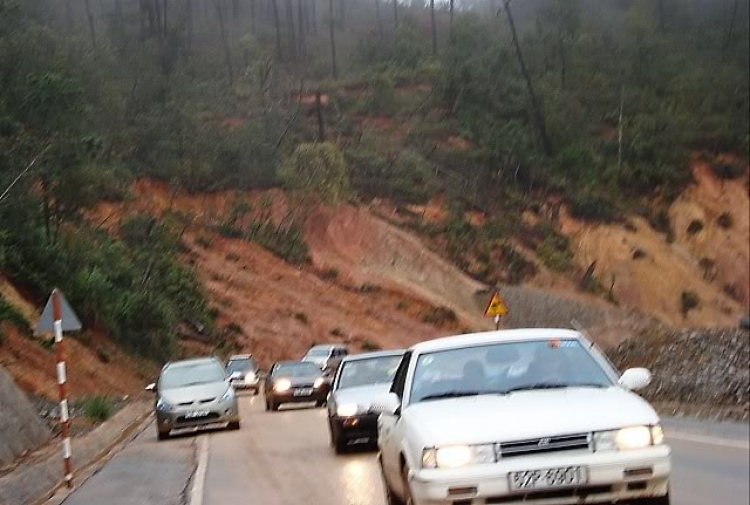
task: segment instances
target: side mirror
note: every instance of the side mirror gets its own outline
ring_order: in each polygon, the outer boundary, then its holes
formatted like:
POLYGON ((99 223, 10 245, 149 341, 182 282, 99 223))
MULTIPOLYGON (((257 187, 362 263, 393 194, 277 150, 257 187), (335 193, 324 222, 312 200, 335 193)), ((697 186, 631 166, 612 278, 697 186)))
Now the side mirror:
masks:
POLYGON ((230 380, 238 380, 242 378, 242 373, 240 372, 234 372, 229 376, 230 380))
POLYGON ((386 395, 380 396, 373 401, 370 409, 372 413, 394 416, 400 416, 401 402, 398 396, 394 393, 387 393, 386 395))
POLYGON ((148 385, 143 389, 152 393, 156 393, 157 390, 156 383, 152 383, 148 385))
POLYGON ((652 377, 650 371, 645 368, 632 368, 625 371, 620 378, 618 382, 623 388, 633 391, 645 388, 647 386, 651 383, 652 377))

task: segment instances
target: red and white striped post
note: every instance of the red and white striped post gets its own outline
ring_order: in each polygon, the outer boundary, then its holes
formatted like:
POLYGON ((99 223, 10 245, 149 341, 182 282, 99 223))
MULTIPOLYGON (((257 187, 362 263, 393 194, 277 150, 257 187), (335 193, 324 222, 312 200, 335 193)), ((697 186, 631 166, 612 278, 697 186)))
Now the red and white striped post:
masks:
POLYGON ((66 372, 65 349, 63 340, 62 317, 62 306, 59 291, 55 288, 52 294, 55 344, 56 352, 56 361, 57 379, 59 388, 60 402, 60 423, 62 440, 64 473, 64 479, 68 488, 72 487, 71 443, 70 436, 70 424, 66 384, 66 372))

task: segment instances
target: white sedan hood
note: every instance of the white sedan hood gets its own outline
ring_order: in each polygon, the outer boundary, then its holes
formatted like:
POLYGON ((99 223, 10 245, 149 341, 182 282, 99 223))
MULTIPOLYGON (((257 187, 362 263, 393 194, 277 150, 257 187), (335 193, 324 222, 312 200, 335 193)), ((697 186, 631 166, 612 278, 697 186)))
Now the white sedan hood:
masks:
POLYGON ((403 412, 404 419, 416 432, 425 444, 434 446, 514 441, 559 435, 584 433, 640 425, 651 425, 659 422, 658 415, 646 401, 634 394, 617 387, 607 389, 573 388, 557 390, 517 392, 506 395, 490 395, 420 402, 409 406, 403 412))
POLYGON ((333 394, 334 400, 337 405, 341 405, 349 403, 357 404, 363 410, 369 410, 373 402, 387 394, 390 389, 390 384, 376 384, 372 385, 337 390, 333 394))

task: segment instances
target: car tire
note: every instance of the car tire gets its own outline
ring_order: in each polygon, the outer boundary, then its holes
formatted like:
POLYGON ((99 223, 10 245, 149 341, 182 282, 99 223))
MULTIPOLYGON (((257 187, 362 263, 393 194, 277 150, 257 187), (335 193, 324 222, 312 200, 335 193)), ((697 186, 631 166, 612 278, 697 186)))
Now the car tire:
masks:
POLYGON ((318 400, 315 405, 319 408, 325 406, 326 404, 326 400, 318 400))
POLYGON ((409 469, 405 464, 402 468, 402 479, 404 492, 403 505, 414 505, 414 502, 408 480, 409 469))
POLYGON ((633 505, 671 505, 670 495, 668 494, 662 497, 647 498, 638 500, 633 502, 633 505))
POLYGON ((259 395, 259 389, 254 389, 253 392, 253 396, 255 396, 259 395))
POLYGON ((273 401, 271 401, 270 404, 270 410, 274 412, 276 412, 279 410, 280 404, 277 403, 273 401))
POLYGON ((232 422, 228 423, 227 429, 231 431, 233 431, 240 430, 241 426, 240 420, 235 422, 232 422))
POLYGON ((335 436, 333 443, 334 449, 336 454, 339 455, 343 454, 347 451, 348 447, 348 439, 339 434, 335 436))
POLYGON ((168 439, 171 437, 170 436, 169 432, 164 432, 157 430, 157 438, 159 441, 163 441, 168 439))
POLYGON ((385 494, 385 501, 386 505, 404 505, 404 502, 395 495, 392 490, 385 475, 385 472, 382 465, 382 461, 379 456, 379 464, 382 482, 383 482, 383 487, 385 494))

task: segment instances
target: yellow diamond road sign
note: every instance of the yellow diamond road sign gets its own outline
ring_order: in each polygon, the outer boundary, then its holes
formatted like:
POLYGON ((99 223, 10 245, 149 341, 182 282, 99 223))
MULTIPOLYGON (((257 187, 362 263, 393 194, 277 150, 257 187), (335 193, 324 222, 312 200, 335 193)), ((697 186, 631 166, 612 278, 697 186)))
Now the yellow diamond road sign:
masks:
POLYGON ((508 311, 504 301, 498 292, 495 292, 489 302, 487 307, 485 311, 485 317, 494 317, 499 316, 501 317, 506 315, 508 311))

